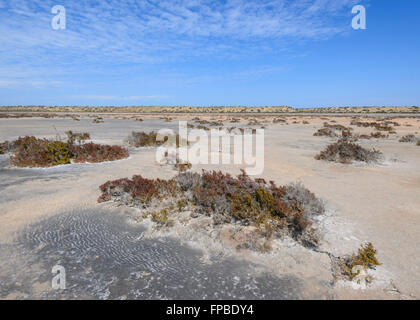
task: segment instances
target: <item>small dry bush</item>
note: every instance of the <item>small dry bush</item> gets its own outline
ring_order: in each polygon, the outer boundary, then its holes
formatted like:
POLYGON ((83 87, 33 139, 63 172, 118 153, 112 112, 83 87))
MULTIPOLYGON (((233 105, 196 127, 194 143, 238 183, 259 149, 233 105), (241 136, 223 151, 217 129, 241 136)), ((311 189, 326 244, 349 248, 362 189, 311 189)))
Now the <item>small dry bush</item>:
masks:
POLYGON ((355 120, 352 120, 350 124, 358 127, 374 127, 379 123, 375 122, 363 122, 357 120, 357 119, 353 119, 355 120))
POLYGON ((337 131, 341 132, 341 136, 344 137, 348 137, 352 136, 352 128, 337 124, 329 124, 328 122, 324 122, 324 127, 318 130, 318 131, 314 133, 314 136, 325 136, 333 138, 339 136, 338 132, 337 131))
POLYGON ((4 153, 8 152, 9 145, 7 140, 6 142, 5 140, 5 142, 0 143, 0 154, 6 154, 4 153))
POLYGON ((394 130, 395 129, 391 126, 387 124, 377 124, 375 127, 376 130, 379 131, 384 131, 393 132, 394 130))
POLYGON ((141 132, 135 132, 133 131, 130 135, 127 140, 129 145, 133 147, 143 147, 158 146, 164 143, 163 141, 161 142, 156 140, 157 134, 157 133, 153 131, 149 133, 141 132))
POLYGON ((248 123, 249 126, 258 126, 262 124, 257 120, 255 119, 251 119, 248 123))
POLYGON ((374 149, 370 150, 364 148, 357 144, 348 141, 344 139, 340 139, 339 141, 326 147, 326 148, 314 157, 318 160, 323 160, 336 162, 343 163, 351 163, 352 161, 373 162, 377 162, 380 158, 382 154, 380 151, 374 149))
POLYGON ((335 131, 329 128, 320 128, 316 133, 315 131, 314 136, 323 136, 332 137, 336 137, 336 135, 335 131))
POLYGON ((210 131, 211 129, 209 127, 202 125, 197 125, 196 128, 197 129, 201 130, 200 129, 207 131, 210 131))
POLYGON ((207 120, 203 119, 204 120, 201 120, 198 118, 194 119, 193 120, 200 124, 204 124, 202 125, 206 124, 210 124, 211 122, 207 120))
POLYGON ((163 209, 157 212, 153 212, 151 215, 151 220, 156 223, 160 226, 166 227, 170 227, 174 224, 173 220, 169 219, 168 215, 168 211, 167 209, 163 209))
POLYGON ((273 118, 273 123, 285 123, 288 122, 284 119, 280 118, 275 118, 274 120, 273 118))
POLYGON ((212 121, 208 124, 211 126, 219 126, 219 127, 224 125, 224 123, 220 121, 212 121))
MULTIPOLYGON (((219 121, 215 121, 201 120, 197 120, 195 121, 201 125, 218 126, 222 126, 224 125, 223 122, 219 121)), ((205 127, 201 127, 204 129, 205 129, 205 127)))
POLYGON ((414 134, 409 134, 407 135, 402 137, 399 141, 399 142, 406 143, 412 143, 417 141, 417 139, 414 134))
POLYGON ((352 131, 353 129, 349 127, 346 127, 342 125, 336 124, 329 124, 328 122, 324 122, 324 128, 329 128, 339 131, 344 131, 342 130, 348 131, 352 131))
MULTIPOLYGON (((128 145, 132 147, 155 147, 160 146, 167 142, 170 138, 175 138, 172 136, 164 136, 162 141, 157 141, 157 137, 158 135, 155 131, 151 131, 150 133, 141 132, 137 132, 133 131, 129 136, 127 139, 128 145)), ((176 146, 180 146, 180 138, 179 134, 176 134, 176 146)))
MULTIPOLYGON (((147 179, 140 176, 135 176, 131 179, 122 179, 114 181, 109 181, 100 187, 102 194, 97 201, 101 202, 112 200, 130 205, 140 206, 149 203, 154 199, 162 200, 169 197, 173 199, 173 209, 191 205, 194 209, 196 215, 204 215, 212 217, 215 225, 235 222, 245 226, 254 225, 260 233, 268 238, 287 234, 304 245, 310 247, 318 246, 319 238, 317 231, 313 226, 313 217, 320 214, 324 213, 324 204, 300 184, 294 184, 286 186, 278 186, 273 182, 267 183, 262 179, 251 180, 244 172, 236 178, 230 175, 215 171, 209 172, 203 170, 202 174, 192 173, 180 173, 171 180, 147 179)), ((168 213, 172 211, 168 209, 168 213)))
POLYGON ((127 204, 139 205, 150 202, 154 198, 161 199, 167 196, 176 196, 176 185, 173 181, 169 181, 158 179, 148 179, 136 174, 130 179, 125 178, 107 182, 99 187, 102 193, 97 202, 102 202, 112 200, 123 202, 127 204))
POLYGON ((420 146, 420 140, 417 141, 417 146, 420 146))
POLYGON ((380 139, 388 138, 389 136, 389 135, 381 133, 380 131, 375 131, 377 132, 373 132, 368 135, 367 134, 363 134, 356 136, 360 139, 366 139, 368 140, 373 138, 380 139))
POLYGON ((393 124, 396 126, 399 126, 399 124, 395 122, 392 122, 386 121, 382 123, 378 122, 362 122, 355 120, 354 119, 351 123, 351 125, 354 125, 360 127, 373 127, 377 129, 375 130, 382 131, 386 131, 391 132, 395 129, 390 125, 393 124))
POLYGON ((5 154, 11 152, 20 142, 21 137, 20 139, 16 140, 11 142, 7 141, 0 143, 0 150, 1 150, 0 154, 5 154))
POLYGON ((192 165, 192 164, 188 162, 184 163, 180 163, 182 162, 176 161, 178 162, 174 164, 174 169, 179 171, 180 172, 184 172, 190 169, 191 169, 192 165))
POLYGON ((301 204, 305 212, 305 216, 311 217, 324 214, 325 212, 325 205, 323 201, 317 198, 314 194, 304 187, 301 182, 298 182, 286 185, 286 192, 284 198, 289 202, 293 202, 301 204))
POLYGON ((77 141, 80 144, 85 141, 90 139, 91 138, 89 133, 82 133, 74 132, 70 130, 66 132, 67 138, 68 136, 67 142, 72 145, 77 141))
POLYGON ((389 136, 390 135, 383 134, 379 131, 377 131, 372 133, 371 132, 370 137, 373 138, 379 139, 384 138, 388 138, 389 136))

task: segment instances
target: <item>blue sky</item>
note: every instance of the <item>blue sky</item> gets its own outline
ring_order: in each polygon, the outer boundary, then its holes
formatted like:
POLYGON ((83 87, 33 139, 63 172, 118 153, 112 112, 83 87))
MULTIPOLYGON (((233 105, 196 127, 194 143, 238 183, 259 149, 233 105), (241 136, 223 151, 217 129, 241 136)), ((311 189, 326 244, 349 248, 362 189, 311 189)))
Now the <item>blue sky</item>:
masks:
POLYGON ((263 106, 270 105, 286 105, 297 107, 359 106, 420 106, 420 1, 356 0, 212 0, 99 0, 95 1, 79 0, 0 0, 0 105, 189 105, 196 106, 229 105, 263 106), (367 12, 367 30, 353 30, 351 8, 357 4, 365 5, 367 12), (62 4, 66 9, 66 30, 53 30, 51 7, 62 4))

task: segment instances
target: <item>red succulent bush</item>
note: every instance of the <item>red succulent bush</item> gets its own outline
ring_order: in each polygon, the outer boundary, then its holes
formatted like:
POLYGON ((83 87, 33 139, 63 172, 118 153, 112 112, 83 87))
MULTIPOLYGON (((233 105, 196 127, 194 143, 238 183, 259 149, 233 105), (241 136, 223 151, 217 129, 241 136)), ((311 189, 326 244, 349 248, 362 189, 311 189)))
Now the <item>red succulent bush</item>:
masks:
POLYGON ((182 196, 182 201, 192 204, 197 214, 211 216, 215 224, 238 222, 243 225, 255 225, 260 232, 268 237, 283 234, 288 234, 298 241, 307 246, 317 246, 319 239, 316 231, 313 227, 313 216, 324 212, 324 207, 322 202, 300 184, 279 187, 273 182, 267 183, 262 179, 251 180, 244 172, 237 177, 217 171, 207 172, 203 171, 201 175, 196 173, 181 173, 170 180, 157 180, 146 179, 140 176, 135 176, 131 179, 123 179, 107 182, 100 187, 102 194, 97 201, 101 202, 112 200, 126 204, 133 205, 147 204, 153 199, 173 198, 175 204, 182 196))
POLYGON ((175 196, 176 187, 175 182, 158 179, 153 180, 145 178, 139 175, 135 175, 130 179, 125 178, 107 182, 99 187, 102 193, 97 202, 102 202, 112 200, 121 201, 122 197, 126 203, 138 204, 150 202, 154 198, 160 199, 165 196, 171 195, 175 196))
POLYGON ((71 147, 72 155, 74 162, 79 163, 87 162, 92 163, 97 163, 107 161, 113 161, 123 159, 129 156, 127 149, 121 147, 116 145, 111 146, 107 145, 101 145, 90 142, 85 144, 73 146, 71 147))

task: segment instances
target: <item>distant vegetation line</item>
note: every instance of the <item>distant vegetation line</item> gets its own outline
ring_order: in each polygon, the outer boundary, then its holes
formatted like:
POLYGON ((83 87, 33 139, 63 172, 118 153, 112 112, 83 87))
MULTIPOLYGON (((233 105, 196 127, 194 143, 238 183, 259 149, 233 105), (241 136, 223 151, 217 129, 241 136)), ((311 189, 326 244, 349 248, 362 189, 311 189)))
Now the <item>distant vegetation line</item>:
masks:
POLYGON ((100 107, 78 106, 0 106, 0 112, 43 112, 100 113, 420 113, 420 107, 412 106, 414 107, 339 107, 317 108, 294 108, 287 106, 250 107, 234 106, 200 107, 178 106, 138 106, 116 107, 112 106, 100 107))

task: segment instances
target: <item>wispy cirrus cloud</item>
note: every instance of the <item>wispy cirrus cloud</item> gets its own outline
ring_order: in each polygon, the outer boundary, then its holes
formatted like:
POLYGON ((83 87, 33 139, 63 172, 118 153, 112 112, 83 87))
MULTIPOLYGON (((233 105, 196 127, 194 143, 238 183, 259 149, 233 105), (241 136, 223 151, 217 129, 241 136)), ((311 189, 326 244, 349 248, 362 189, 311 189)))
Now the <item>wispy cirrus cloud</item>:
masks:
MULTIPOLYGON (((99 1, 81 0, 0 0, 0 88, 32 87, 37 88, 53 87, 63 84, 75 91, 87 83, 94 83, 100 86, 102 82, 118 82, 119 72, 131 73, 131 67, 165 65, 162 70, 155 72, 153 82, 160 76, 168 78, 170 82, 176 82, 190 73, 186 72, 170 79, 172 71, 165 66, 174 64, 174 73, 180 73, 177 64, 200 59, 213 59, 232 60, 270 53, 278 53, 301 42, 326 40, 350 29, 350 8, 360 0, 241 0, 103 0, 99 1), (51 28, 51 7, 59 4, 66 8, 66 29, 57 31, 51 28), (104 70, 113 74, 101 75, 104 70)), ((150 99, 146 97, 164 98, 164 96, 146 95, 150 92, 134 89, 130 92, 108 95, 84 95, 82 99, 95 100, 117 100, 124 101, 150 99), (137 96, 136 92, 143 92, 146 96, 137 96)), ((252 77, 279 71, 279 65, 250 67, 228 75, 232 78, 252 77)), ((185 84, 216 81, 227 76, 226 74, 192 74, 185 84)), ((141 81, 146 84, 150 82, 146 77, 141 81)), ((103 92, 92 87, 91 92, 103 92)))
MULTIPOLYGON (((15 80, 4 80, 0 79, 0 88, 17 88, 21 87, 42 88, 49 88, 57 86, 58 86, 62 83, 60 81, 52 80, 44 80, 30 79, 26 80, 22 79, 15 80)), ((16 79, 16 77, 13 77, 13 79, 16 79)))
POLYGON ((343 31, 349 26, 349 21, 338 21, 338 17, 349 13, 349 7, 360 1, 354 0, 250 0, 246 1, 238 0, 215 1, 201 0, 163 0, 159 1, 133 0, 74 1, 66 0, 59 1, 67 10, 67 29, 62 31, 51 30, 50 23, 53 16, 50 9, 59 2, 55 0, 0 0, 0 40, 3 45, 0 51, 1 56, 11 59, 26 56, 37 56, 39 61, 46 63, 52 54, 56 58, 72 56, 74 60, 101 61, 111 59, 118 62, 129 61, 151 63, 197 55, 230 54, 239 53, 259 46, 254 45, 264 41, 265 47, 274 48, 286 45, 286 41, 325 39, 343 31))

